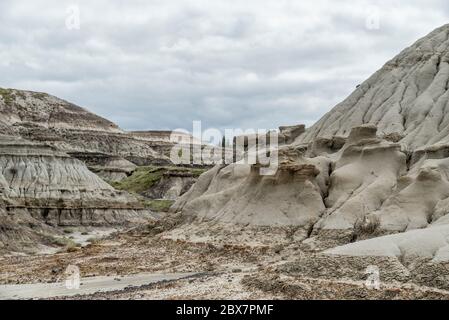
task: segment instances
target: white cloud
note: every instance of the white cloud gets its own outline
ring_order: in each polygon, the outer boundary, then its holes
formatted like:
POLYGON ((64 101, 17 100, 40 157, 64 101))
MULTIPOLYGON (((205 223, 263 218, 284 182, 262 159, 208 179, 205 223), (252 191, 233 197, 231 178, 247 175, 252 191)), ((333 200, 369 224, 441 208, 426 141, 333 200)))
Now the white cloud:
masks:
POLYGON ((406 46, 448 21, 449 11, 444 0, 423 1, 387 0, 336 1, 328 0, 300 1, 295 0, 235 1, 224 0, 112 1, 1 0, 0 5, 0 64, 0 86, 44 91, 74 102, 110 119, 127 129, 156 129, 190 127, 193 120, 202 120, 205 127, 273 128, 284 124, 305 123, 310 125, 347 95, 360 83, 406 46), (66 30, 66 8, 77 4, 80 9, 80 30, 66 30), (366 29, 366 20, 372 6, 379 8, 379 30, 366 29))

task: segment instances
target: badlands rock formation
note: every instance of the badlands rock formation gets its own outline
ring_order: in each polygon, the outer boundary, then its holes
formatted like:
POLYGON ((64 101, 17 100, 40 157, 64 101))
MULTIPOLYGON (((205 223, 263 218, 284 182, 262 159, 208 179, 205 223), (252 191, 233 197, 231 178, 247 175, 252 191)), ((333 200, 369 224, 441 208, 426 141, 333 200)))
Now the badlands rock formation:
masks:
MULTIPOLYGON (((196 174, 189 175, 188 169, 177 174, 173 169, 169 174, 160 177, 159 183, 142 191, 144 197, 130 195, 127 191, 135 192, 133 187, 116 190, 111 186, 129 178, 137 171, 139 166, 155 166, 172 164, 166 154, 175 144, 171 141, 165 141, 152 131, 141 134, 127 133, 111 122, 70 103, 47 94, 11 89, 0 89, 0 196, 1 202, 0 223, 2 244, 10 250, 20 250, 24 245, 42 243, 43 234, 58 234, 60 226, 102 226, 138 224, 144 223, 151 219, 150 208, 168 207, 180 194, 185 192, 198 179, 196 174), (165 200, 155 205, 147 201, 147 197, 165 200)), ((142 170, 138 172, 139 178, 152 183, 154 177, 149 174, 142 176, 142 170)), ((190 137, 184 134, 181 138, 190 137)))
POLYGON ((172 236, 194 239, 216 239, 227 242, 244 240, 256 243, 269 243, 298 241, 309 249, 327 248, 357 242, 328 252, 340 254, 397 255, 402 246, 420 251, 422 255, 435 257, 448 256, 445 228, 449 211, 449 117, 446 112, 449 102, 449 24, 438 29, 405 50, 372 76, 344 101, 338 105, 313 126, 294 139, 285 139, 286 144, 279 147, 279 169, 273 177, 259 175, 260 166, 238 163, 227 166, 218 166, 201 176, 197 184, 172 207, 172 212, 178 212, 190 222, 172 232, 172 236), (414 245, 417 234, 427 239, 418 249, 414 245), (259 231, 263 228, 269 236, 261 239, 259 231), (371 250, 378 246, 385 249, 371 250), (387 236, 398 233, 402 235, 387 236))
POLYGON ((319 138, 331 139, 335 137, 348 136, 352 128, 363 124, 370 123, 377 126, 379 134, 402 144, 412 150, 436 144, 445 144, 449 142, 449 117, 448 112, 449 93, 448 89, 449 73, 449 24, 437 29, 408 48, 386 64, 378 71, 362 84, 346 99, 329 112, 303 135, 297 139, 297 143, 310 143, 319 138))
POLYGON ((50 227, 84 225, 88 226, 123 225, 145 223, 151 218, 150 214, 135 198, 124 192, 117 191, 93 173, 87 169, 84 163, 51 146, 29 141, 13 136, 0 135, 0 246, 10 250, 20 250, 27 246, 36 245, 45 235, 58 234, 58 230, 50 227))
POLYGON ((128 177, 110 184, 118 190, 124 190, 139 196, 142 203, 155 211, 167 211, 174 201, 189 190, 192 185, 198 180, 198 177, 207 169, 197 168, 166 166, 146 166, 138 168, 128 177))
POLYGON ((240 162, 225 167, 219 166, 201 176, 199 180, 192 189, 177 201, 171 210, 180 211, 187 216, 196 220, 201 224, 205 224, 204 228, 216 230, 222 229, 230 233, 235 226, 250 226, 257 229, 269 226, 279 229, 293 227, 297 228, 290 236, 305 239, 313 226, 324 212, 325 208, 322 198, 327 191, 328 170, 330 163, 328 159, 322 158, 307 159, 297 150, 287 148, 279 150, 280 164, 276 174, 264 176, 259 174, 261 168, 259 164, 247 165, 240 162))
POLYGON ((198 139, 194 138, 191 134, 175 131, 152 130, 148 131, 132 131, 128 133, 138 140, 144 141, 156 151, 165 156, 170 157, 171 151, 175 144, 182 145, 187 145, 191 146, 196 145, 202 145, 202 142, 198 139))
POLYGON ((146 143, 121 130, 117 125, 90 112, 80 107, 50 95, 42 93, 10 89, 0 89, 0 111, 2 115, 0 122, 0 127, 4 133, 20 136, 30 141, 43 142, 54 146, 63 151, 85 159, 92 155, 91 163, 101 154, 109 156, 115 161, 118 156, 139 165, 146 164, 166 164, 171 163, 167 157, 157 152, 146 143))
POLYGON ((91 171, 95 173, 106 181, 111 182, 117 182, 127 178, 129 176, 136 170, 138 166, 131 162, 119 156, 108 155, 101 153, 70 153, 71 156, 83 161, 88 167, 91 171))
POLYGON ((1 195, 8 211, 12 211, 16 208, 26 208, 31 214, 43 219, 49 224, 105 224, 124 221, 128 218, 138 217, 138 214, 133 213, 133 209, 142 209, 135 199, 127 194, 115 190, 108 184, 87 169, 83 162, 51 147, 10 136, 0 136, 0 177, 1 195))

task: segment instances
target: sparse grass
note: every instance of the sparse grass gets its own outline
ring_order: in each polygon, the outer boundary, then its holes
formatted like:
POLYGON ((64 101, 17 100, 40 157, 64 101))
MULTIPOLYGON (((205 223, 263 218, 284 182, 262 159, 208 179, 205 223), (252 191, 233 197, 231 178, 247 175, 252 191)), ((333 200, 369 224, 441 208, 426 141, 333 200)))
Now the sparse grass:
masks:
POLYGON ((34 92, 36 93, 32 93, 33 98, 41 100, 47 97, 47 95, 48 94, 44 93, 34 92))
POLYGON ((143 205, 147 208, 155 212, 168 212, 169 208, 173 205, 174 201, 172 200, 147 200, 143 202, 143 205))
POLYGON ((140 167, 129 177, 119 182, 112 183, 112 186, 120 190, 124 190, 129 192, 140 193, 146 191, 158 182, 162 178, 163 172, 162 168, 148 167, 140 167))
POLYGON ((91 237, 93 238, 89 238, 87 241, 88 243, 93 245, 98 244, 101 240, 101 238, 95 237, 91 237))
POLYGON ((80 245, 72 240, 66 237, 62 237, 49 235, 50 236, 46 236, 47 244, 50 245, 56 246, 69 248, 72 247, 79 247, 80 245))
POLYGON ((111 185, 115 188, 119 190, 124 190, 129 192, 138 194, 144 192, 148 190, 157 183, 158 183, 166 172, 190 172, 193 176, 198 177, 207 170, 204 169, 176 167, 172 167, 166 166, 163 167, 147 166, 144 167, 140 167, 129 177, 119 182, 112 182, 111 185))
POLYGON ((0 97, 1 95, 3 99, 5 103, 5 104, 9 106, 10 105, 15 101, 15 96, 12 90, 10 89, 8 89, 0 88, 0 97))
POLYGON ((16 90, 15 95, 23 100, 27 99, 26 98, 26 96, 24 92, 20 91, 17 91, 16 90))

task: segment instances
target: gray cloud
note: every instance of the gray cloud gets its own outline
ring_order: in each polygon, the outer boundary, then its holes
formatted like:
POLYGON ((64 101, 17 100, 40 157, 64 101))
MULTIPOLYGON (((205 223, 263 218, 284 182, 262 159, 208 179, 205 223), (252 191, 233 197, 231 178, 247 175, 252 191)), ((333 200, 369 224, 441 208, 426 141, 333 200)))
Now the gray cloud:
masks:
POLYGON ((203 127, 232 128, 272 128, 286 124, 304 123, 310 125, 352 91, 356 86, 401 50, 432 30, 449 21, 449 11, 444 0, 347 1, 317 0, 313 1, 275 0, 262 1, 253 0, 236 2, 224 0, 130 1, 99 1, 3 0, 0 4, 0 75, 0 86, 47 92, 83 106, 114 121, 125 129, 157 129, 190 128, 193 120, 203 120, 203 127), (81 30, 65 29, 66 9, 74 4, 80 7, 81 30), (366 18, 375 11, 379 12, 380 30, 366 29, 366 18))

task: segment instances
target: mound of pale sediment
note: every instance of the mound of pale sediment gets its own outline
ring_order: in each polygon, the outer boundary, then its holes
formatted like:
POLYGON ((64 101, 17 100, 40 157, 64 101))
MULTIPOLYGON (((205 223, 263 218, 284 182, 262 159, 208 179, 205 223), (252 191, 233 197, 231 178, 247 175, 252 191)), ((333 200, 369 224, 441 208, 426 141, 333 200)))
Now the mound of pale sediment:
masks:
POLYGON ((180 230, 172 232, 174 236, 201 239, 207 241, 215 237, 229 242, 238 239, 247 243, 273 243, 279 240, 301 240, 305 239, 326 209, 322 198, 327 192, 327 188, 330 159, 317 157, 313 159, 306 158, 301 151, 290 147, 286 147, 279 150, 279 167, 275 175, 260 175, 261 164, 249 165, 241 163, 237 163, 226 166, 218 166, 203 174, 195 185, 172 206, 171 211, 179 211, 192 222, 183 226, 180 230))
MULTIPOLYGON (((276 269, 281 275, 298 279, 309 278, 328 280, 332 279, 349 283, 356 281, 374 291, 374 285, 379 285, 379 289, 387 288, 393 284, 403 283, 408 287, 435 288, 449 290, 449 275, 447 271, 448 264, 446 260, 433 259, 421 253, 430 251, 429 249, 437 247, 434 243, 429 245, 429 236, 419 237, 420 241, 424 239, 427 243, 414 247, 411 242, 404 245, 404 250, 403 254, 380 255, 376 250, 362 254, 349 253, 342 250, 350 245, 323 253, 304 253, 296 261, 285 263, 276 269)), ((393 251, 397 249, 402 250, 402 242, 397 244, 384 243, 389 249, 394 247, 393 251)), ((390 299, 395 298, 397 290, 391 292, 390 299)), ((362 296, 358 298, 366 298, 362 296)))
POLYGON ((329 157, 333 159, 333 163, 327 195, 324 199, 327 210, 315 226, 312 235, 340 238, 346 234, 345 241, 361 239, 378 236, 383 234, 400 232, 427 227, 435 221, 449 213, 449 174, 448 159, 443 152, 439 152, 434 148, 430 160, 426 154, 417 157, 413 163, 407 151, 399 144, 376 137, 376 128, 371 125, 363 125, 352 130, 341 150, 336 153, 330 153, 329 157))
POLYGON ((174 209, 181 207, 185 215, 194 216, 200 220, 216 220, 221 222, 257 226, 285 226, 289 225, 308 227, 315 222, 325 209, 322 199, 322 194, 326 192, 325 182, 328 178, 329 161, 319 158, 307 159, 293 149, 280 150, 280 163, 279 168, 275 175, 259 175, 260 165, 232 164, 226 167, 217 167, 207 174, 201 177, 199 182, 175 205, 174 209))
POLYGON ((427 259, 436 262, 449 262, 449 224, 445 221, 431 226, 425 229, 413 230, 402 233, 374 238, 353 243, 327 250, 323 253, 344 256, 365 256, 388 257, 395 257, 402 261, 410 261, 416 259, 427 259))
POLYGON ((318 139, 331 139, 335 136, 348 136, 352 128, 360 125, 369 123, 377 126, 379 130, 379 135, 391 138, 412 149, 435 144, 449 143, 449 116, 448 112, 449 96, 448 86, 449 76, 449 24, 434 31, 411 46, 387 63, 378 71, 362 84, 346 99, 335 107, 297 139, 296 143, 310 143, 318 139))
POLYGON ((446 215, 425 229, 413 230, 402 233, 374 238, 338 247, 325 251, 321 256, 325 259, 336 262, 340 265, 347 265, 346 270, 347 275, 353 269, 351 261, 370 261, 372 265, 376 266, 380 272, 381 277, 386 273, 390 273, 390 267, 383 262, 388 260, 391 264, 396 262, 402 264, 407 271, 395 274, 405 276, 405 280, 427 286, 431 286, 447 290, 449 287, 449 276, 447 272, 447 268, 449 264, 449 221, 446 215))
POLYGON ((360 240, 386 234, 424 228, 449 213, 449 172, 448 168, 449 150, 449 117, 445 114, 449 99, 447 85, 449 78, 449 24, 438 29, 405 50, 364 83, 348 98, 323 117, 318 123, 301 134, 301 126, 281 129, 281 139, 285 140, 280 150, 302 151, 295 155, 291 151, 287 162, 281 165, 277 174, 269 177, 258 174, 258 167, 235 164, 224 167, 217 167, 202 176, 197 184, 173 206, 172 210, 194 218, 196 222, 212 221, 236 225, 259 226, 286 226, 309 227, 307 237, 323 240, 332 240, 329 245, 360 240), (292 144, 288 144, 289 137, 297 136, 292 144), (289 161, 294 166, 286 165, 289 161))
POLYGON ((423 228, 447 214, 449 209, 449 182, 447 178, 449 171, 447 165, 449 159, 442 159, 440 160, 428 160, 419 169, 416 176, 412 175, 405 177, 403 183, 408 185, 401 190, 396 192, 384 202, 380 209, 369 216, 365 219, 375 222, 378 226, 377 228, 394 232, 399 232, 423 228))
POLYGON ((371 126, 364 126, 353 129, 334 164, 330 179, 330 185, 327 198, 324 199, 328 209, 321 221, 314 228, 319 229, 353 229, 357 221, 369 213, 380 207, 383 202, 393 191, 396 187, 398 178, 406 172, 406 156, 400 151, 400 145, 376 138, 376 128, 371 126))
POLYGON ((135 198, 126 193, 117 191, 93 173, 87 169, 84 163, 48 146, 9 136, 0 136, 0 197, 3 203, 2 207, 9 213, 19 212, 23 213, 22 209, 26 209, 26 213, 51 225, 101 225, 135 223, 148 221, 149 215, 135 198))
POLYGON ((307 157, 307 153, 314 153, 313 144, 307 152, 291 146, 281 147, 279 151, 279 169, 275 175, 265 176, 260 174, 260 165, 248 165, 237 163, 227 166, 218 166, 201 176, 198 182, 172 206, 172 210, 191 218, 196 227, 190 227, 197 234, 202 230, 213 230, 212 225, 227 225, 221 228, 229 230, 237 226, 250 229, 254 227, 295 227, 303 239, 310 238, 328 242, 328 246, 399 232, 427 227, 449 212, 449 173, 448 158, 436 159, 444 154, 433 149, 432 158, 424 154, 412 164, 410 155, 401 145, 378 137, 374 125, 364 125, 353 129, 340 150, 312 158, 307 157), (206 223, 203 227, 197 226, 206 223))

